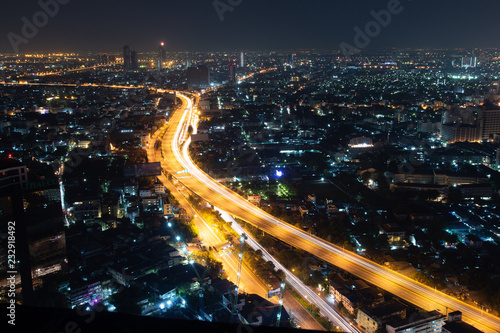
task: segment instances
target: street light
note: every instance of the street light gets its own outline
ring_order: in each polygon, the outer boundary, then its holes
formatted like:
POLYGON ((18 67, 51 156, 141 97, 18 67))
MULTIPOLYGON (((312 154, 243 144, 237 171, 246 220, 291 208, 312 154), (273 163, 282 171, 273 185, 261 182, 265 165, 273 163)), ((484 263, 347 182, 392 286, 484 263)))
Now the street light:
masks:
POLYGON ((176 236, 176 240, 179 241, 180 241, 180 236, 176 236))

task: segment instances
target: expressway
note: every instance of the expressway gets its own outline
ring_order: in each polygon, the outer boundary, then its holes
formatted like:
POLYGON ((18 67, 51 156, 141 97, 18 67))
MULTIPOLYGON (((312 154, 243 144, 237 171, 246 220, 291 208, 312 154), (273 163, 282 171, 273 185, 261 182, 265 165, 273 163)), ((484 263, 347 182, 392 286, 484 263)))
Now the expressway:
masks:
POLYGON ((188 171, 181 180, 185 186, 214 206, 218 207, 232 215, 247 221, 269 234, 293 246, 304 250, 381 288, 426 310, 438 310, 444 314, 448 311, 461 311, 466 322, 485 332, 500 332, 500 318, 487 313, 483 313, 480 309, 440 292, 384 267, 314 236, 308 234, 299 229, 279 220, 251 204, 245 199, 218 183, 198 168, 190 159, 188 149, 190 141, 187 128, 189 124, 193 124, 193 102, 186 94, 178 93, 178 97, 182 100, 183 105, 172 114, 167 129, 161 129, 155 133, 155 138, 162 139, 162 153, 166 161, 161 165, 175 177, 177 172, 184 170, 188 171))
MULTIPOLYGON (((276 268, 284 272, 286 276, 286 283, 291 286, 306 300, 311 303, 313 303, 320 309, 320 313, 328 318, 336 327, 344 332, 360 332, 357 327, 353 326, 347 319, 333 309, 325 300, 315 293, 312 289, 308 287, 296 276, 277 261, 274 257, 270 255, 268 251, 257 242, 251 235, 247 234, 247 244, 255 250, 259 250, 262 252, 264 260, 270 261, 274 264, 276 268)), ((232 228, 240 235, 244 232, 243 228, 238 224, 236 220, 226 212, 216 208, 221 214, 222 218, 227 222, 231 222, 232 228)), ((285 296, 285 303, 286 301, 286 294, 285 296)))
MULTIPOLYGON (((225 243, 213 230, 204 219, 202 219, 196 210, 188 201, 184 192, 180 190, 162 174, 158 178, 165 186, 183 208, 187 211, 188 215, 194 217, 194 222, 205 245, 215 247, 225 243)), ((284 297, 284 306, 297 324, 306 329, 320 331, 325 330, 294 297, 290 292, 286 291, 284 297)), ((239 289, 244 292, 256 294, 267 299, 268 286, 263 283, 246 265, 243 265, 239 289)), ((232 252, 220 254, 216 251, 213 251, 215 258, 222 263, 228 278, 232 281, 236 281, 237 277, 238 259, 236 254, 232 252)), ((149 161, 162 161, 160 151, 154 149, 154 145, 150 144, 147 152, 149 161)), ((277 304, 277 302, 274 298, 269 300, 277 304)))
MULTIPOLYGON (((177 175, 177 181, 183 181, 192 177, 192 176, 183 172, 187 170, 179 170, 180 165, 170 165, 175 161, 168 157, 174 154, 170 141, 165 140, 165 137, 171 135, 172 129, 181 133, 181 137, 185 137, 187 131, 188 125, 192 125, 193 129, 193 133, 196 133, 196 117, 189 113, 189 118, 186 119, 185 126, 178 128, 178 123, 172 124, 172 119, 152 136, 148 148, 148 160, 162 163, 162 169, 167 170, 170 174, 177 175), (162 149, 155 150, 155 142, 162 137, 162 149), (183 171, 182 174, 177 174, 175 170, 183 171)), ((263 248, 248 234, 248 243, 252 248, 261 250, 265 259, 272 262, 277 268, 282 270, 287 275, 287 283, 293 287, 303 298, 319 307, 322 315, 327 317, 332 323, 343 331, 356 333, 361 331, 356 327, 351 325, 349 321, 334 309, 318 295, 284 267, 263 248)), ((295 313, 296 317, 301 323, 303 328, 321 330, 322 328, 290 293, 286 292, 284 296, 284 306, 295 313)), ((243 231, 240 226, 233 220, 231 220, 233 229, 240 235, 243 231)), ((188 105, 188 99, 183 100, 184 104, 180 106, 181 109, 192 110, 192 105, 188 105)), ((225 212, 221 211, 225 220, 233 218, 225 212)), ((164 180, 166 178, 163 174, 160 179, 165 184, 164 180)), ((173 184, 166 183, 167 188, 173 184)), ((205 227, 200 229, 200 234, 205 227)), ((224 264, 226 260, 221 260, 224 264)), ((245 286, 241 286, 243 290, 245 286)))

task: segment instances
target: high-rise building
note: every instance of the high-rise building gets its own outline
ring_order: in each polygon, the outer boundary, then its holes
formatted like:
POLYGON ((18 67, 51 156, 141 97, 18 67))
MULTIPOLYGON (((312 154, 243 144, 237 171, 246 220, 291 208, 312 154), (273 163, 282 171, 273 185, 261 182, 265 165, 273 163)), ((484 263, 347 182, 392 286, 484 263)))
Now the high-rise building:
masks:
POLYGON ((135 51, 131 51, 130 55, 131 63, 130 68, 131 66, 131 70, 137 70, 139 69, 138 60, 137 52, 135 51))
POLYGON ((27 170, 26 166, 21 163, 9 158, 9 159, 2 160, 2 170, 0 170, 0 191, 5 190, 9 190, 13 186, 18 186, 22 188, 26 186, 28 178, 27 177, 27 170))
POLYGON ((457 110, 445 111, 442 116, 442 124, 446 124, 448 125, 453 124, 457 124, 474 125, 475 121, 474 114, 472 109, 461 109, 457 110))
POLYGON ((243 68, 245 67, 245 56, 243 50, 240 54, 240 67, 243 68))
POLYGON ((236 65, 234 62, 230 62, 228 65, 228 83, 233 85, 236 84, 236 65))
POLYGON ((110 56, 107 54, 97 54, 96 56, 96 60, 97 64, 106 64, 110 62, 112 62, 110 56))
POLYGON ((495 134, 500 134, 500 109, 490 108, 492 109, 483 109, 479 111, 478 118, 480 122, 482 139, 486 139, 487 140, 492 139, 495 134))
MULTIPOLYGON (((21 290, 24 304, 63 307, 67 305, 65 297, 57 291, 67 283, 67 268, 66 241, 64 227, 64 219, 60 197, 59 180, 51 175, 45 175, 45 178, 38 176, 26 174, 27 167, 14 159, 0 160, 0 207, 0 224, 7 225, 8 221, 15 221, 16 241, 16 257, 19 262, 19 267, 11 267, 10 271, 18 271, 21 284, 21 290), (43 295, 51 295, 49 298, 43 295)), ((0 257, 4 257, 2 252, 8 246, 0 246, 0 257)))
POLYGON ((123 47, 123 58, 124 62, 123 65, 123 69, 126 71, 131 69, 131 54, 130 49, 128 45, 127 45, 123 47))
POLYGON ((199 88, 204 89, 210 87, 210 69, 204 65, 200 65, 196 67, 189 67, 187 73, 188 87, 193 88, 199 88))
POLYGON ((481 134, 480 127, 474 125, 460 124, 446 124, 442 126, 441 134, 444 141, 445 139, 448 143, 463 142, 481 142, 481 134))
POLYGON ((165 55, 164 41, 160 43, 159 51, 159 55, 158 60, 157 69, 160 70, 163 68, 163 63, 165 55))

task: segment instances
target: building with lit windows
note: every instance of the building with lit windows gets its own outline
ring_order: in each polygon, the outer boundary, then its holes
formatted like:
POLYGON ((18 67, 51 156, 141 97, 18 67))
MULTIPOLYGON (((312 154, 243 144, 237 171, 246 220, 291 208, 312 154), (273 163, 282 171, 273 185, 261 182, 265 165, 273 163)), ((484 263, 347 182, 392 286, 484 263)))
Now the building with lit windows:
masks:
POLYGON ((441 132, 443 140, 449 143, 462 142, 481 142, 481 128, 477 126, 473 125, 459 124, 461 125, 450 125, 446 124, 442 126, 441 132))
POLYGON ((28 179, 26 166, 19 162, 13 159, 5 159, 0 162, 2 166, 0 170, 0 190, 8 190, 12 186, 18 186, 25 187, 28 179))
POLYGON ((398 322, 392 323, 386 325, 386 329, 388 333, 432 333, 437 333, 442 332, 442 328, 445 322, 446 316, 442 315, 436 311, 426 312, 411 315, 406 319, 398 322))
POLYGON ((481 131, 482 139, 490 140, 496 134, 500 134, 500 109, 491 109, 489 110, 480 110, 478 116, 481 126, 481 131))
MULTIPOLYGON (((15 221, 16 233, 16 255, 18 262, 16 282, 20 280, 23 300, 28 304, 63 307, 67 306, 66 298, 58 292, 59 288, 67 282, 67 269, 66 240, 64 225, 64 219, 59 192, 59 180, 49 174, 40 174, 28 171, 27 166, 13 159, 0 160, 0 224, 7 225, 7 221, 15 221), (48 293, 52 293, 52 299, 42 296, 48 293)), ((7 256, 6 250, 8 246, 1 246, 0 251, 0 258, 7 256)))

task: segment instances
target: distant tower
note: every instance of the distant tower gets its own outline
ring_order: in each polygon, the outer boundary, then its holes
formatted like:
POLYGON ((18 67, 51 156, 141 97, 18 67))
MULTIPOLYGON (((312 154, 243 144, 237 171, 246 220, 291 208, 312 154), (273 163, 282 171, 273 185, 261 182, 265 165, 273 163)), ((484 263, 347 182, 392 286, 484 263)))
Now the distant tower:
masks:
POLYGON ((131 51, 130 54, 130 58, 131 64, 130 66, 132 70, 137 70, 139 69, 138 60, 137 52, 135 51, 131 51))
POLYGON ((162 67, 164 58, 165 50, 164 46, 164 42, 161 42, 160 44, 159 51, 159 55, 157 67, 159 71, 160 69, 161 71, 162 67))
POLYGON ((130 49, 128 45, 127 45, 123 47, 123 57, 124 61, 123 68, 125 71, 130 70, 131 66, 131 54, 130 49))
POLYGON ((240 54, 240 67, 243 68, 245 67, 245 58, 244 60, 245 56, 243 50, 240 54))
POLYGON ((233 85, 236 84, 236 64, 233 62, 229 62, 228 67, 228 82, 233 85))
POLYGON ((391 57, 391 60, 392 64, 397 65, 398 63, 398 59, 396 54, 394 52, 391 57))

